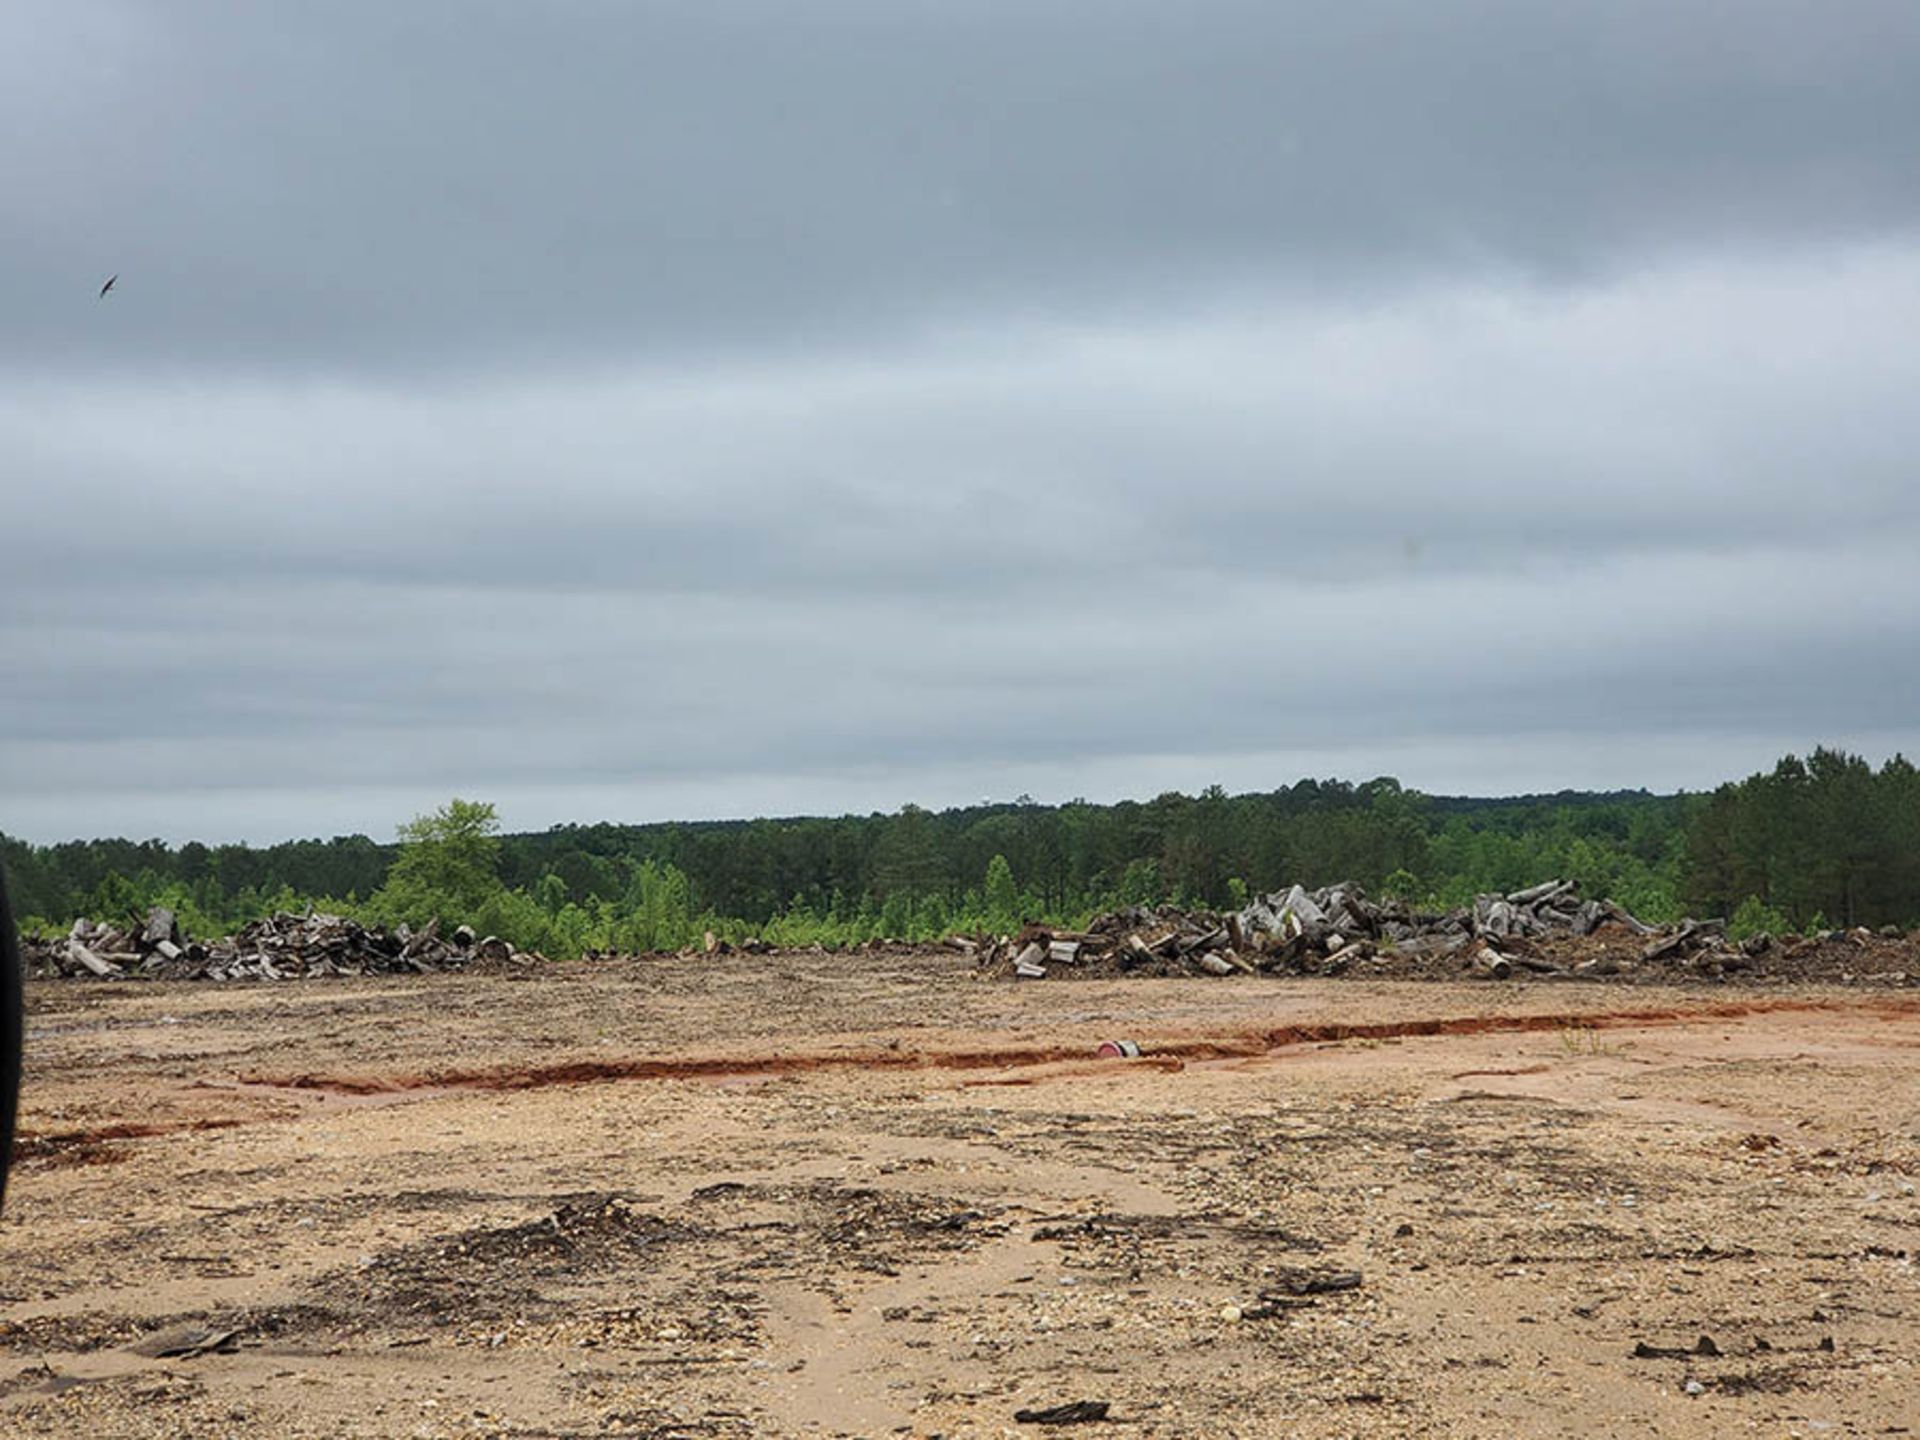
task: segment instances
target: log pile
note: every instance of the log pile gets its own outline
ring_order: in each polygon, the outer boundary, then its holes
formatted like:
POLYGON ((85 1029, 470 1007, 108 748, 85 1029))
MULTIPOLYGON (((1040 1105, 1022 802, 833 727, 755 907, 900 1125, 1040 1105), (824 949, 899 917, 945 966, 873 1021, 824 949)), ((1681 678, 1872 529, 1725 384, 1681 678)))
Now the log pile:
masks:
POLYGON ((1360 938, 1399 944, 1432 941, 1502 940, 1559 935, 1588 936, 1610 923, 1642 937, 1657 932, 1612 901, 1580 899, 1578 881, 1557 879, 1508 894, 1480 894, 1470 906, 1442 912, 1422 910, 1398 901, 1373 901, 1355 884, 1341 884, 1310 892, 1299 886, 1255 899, 1239 916, 1249 932, 1305 938, 1309 946, 1323 945, 1329 937, 1360 938))
POLYGON ((464 924, 443 937, 437 920, 415 931, 403 924, 390 930, 324 912, 282 913, 249 924, 232 936, 205 942, 183 939, 172 911, 156 905, 142 924, 119 927, 78 919, 66 937, 58 940, 28 940, 22 949, 30 973, 44 977, 141 978, 214 981, 281 980, 343 975, 431 973, 479 964, 526 963, 541 959, 491 935, 481 939, 464 924))
POLYGON ((979 969, 1029 980, 1074 973, 1133 973, 1161 975, 1256 973, 1260 966, 1242 950, 1250 947, 1235 918, 1213 912, 1132 907, 1096 918, 1083 932, 1030 925, 1014 936, 951 939, 948 944, 973 958, 979 969))
POLYGON ((1738 965, 1738 952, 1725 946, 1723 922, 1690 920, 1673 927, 1652 927, 1611 901, 1582 898, 1576 881, 1556 880, 1510 893, 1479 895, 1471 905, 1442 911, 1368 897, 1358 884, 1344 883, 1309 891, 1300 885, 1258 897, 1238 913, 1134 907, 1099 916, 1081 933, 1031 925, 1012 937, 955 938, 951 943, 986 972, 1028 979, 1104 973, 1231 975, 1253 973, 1385 976, 1459 974, 1502 980, 1518 972, 1547 976, 1612 975, 1637 963, 1738 965), (1579 960, 1547 954, 1558 940, 1628 940, 1634 953, 1579 960))

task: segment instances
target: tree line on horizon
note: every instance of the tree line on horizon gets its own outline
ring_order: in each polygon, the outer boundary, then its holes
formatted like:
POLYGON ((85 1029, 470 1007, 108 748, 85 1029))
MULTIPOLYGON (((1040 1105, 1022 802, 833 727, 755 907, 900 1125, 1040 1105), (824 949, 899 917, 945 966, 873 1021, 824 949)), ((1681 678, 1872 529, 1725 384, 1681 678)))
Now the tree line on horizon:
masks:
POLYGON ((118 920, 164 902, 193 934, 222 933, 269 912, 312 905, 380 923, 460 920, 546 954, 680 948, 706 932, 802 945, 1011 929, 1027 918, 1074 925, 1101 911, 1135 903, 1224 908, 1285 884, 1355 880, 1370 890, 1440 907, 1565 876, 1655 922, 1690 914, 1732 916, 1738 931, 1920 922, 1920 777, 1901 756, 1876 769, 1859 757, 1823 748, 1705 795, 1582 792, 1501 800, 1426 796, 1385 777, 1358 784, 1314 780, 1255 794, 1167 792, 1149 801, 988 804, 933 812, 911 804, 892 814, 636 825, 561 825, 542 832, 500 835, 492 806, 462 799, 405 825, 392 845, 360 835, 259 846, 97 840, 38 846, 0 836, 17 912, 42 928, 63 928, 75 916, 118 920))

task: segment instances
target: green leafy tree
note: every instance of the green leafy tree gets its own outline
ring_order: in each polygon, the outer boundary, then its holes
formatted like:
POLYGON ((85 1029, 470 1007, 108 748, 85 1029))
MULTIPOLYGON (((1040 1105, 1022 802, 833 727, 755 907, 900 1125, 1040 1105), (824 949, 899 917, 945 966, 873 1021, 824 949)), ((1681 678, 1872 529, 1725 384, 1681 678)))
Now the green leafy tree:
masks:
POLYGON ((500 893, 498 821, 493 804, 455 798, 437 811, 417 817, 399 828, 400 851, 372 905, 377 914, 418 923, 437 917, 454 924, 475 916, 500 893))
POLYGON ((533 896, 542 909, 550 915, 558 915, 569 903, 569 892, 565 880, 551 871, 543 874, 532 890, 533 896))
POLYGON ((1158 864, 1148 857, 1129 861, 1122 875, 1117 899, 1124 905, 1157 905, 1162 897, 1162 888, 1158 864))
POLYGON ((1736 941, 1742 941, 1760 933, 1778 935, 1790 931, 1790 923, 1783 913, 1768 906, 1756 896, 1749 896, 1736 909, 1728 925, 1728 937, 1736 941))
POLYGON ((895 939, 907 938, 911 935, 913 906, 911 897, 905 890, 896 890, 887 897, 882 909, 880 919, 880 933, 884 938, 895 939))
POLYGON ((662 865, 649 859, 638 867, 622 901, 625 915, 619 934, 620 947, 637 953, 680 949, 695 942, 703 928, 696 919, 692 887, 685 873, 671 863, 662 865))
POLYGON ((1007 933, 1017 927, 1020 922, 1020 897, 1011 868, 1003 854, 996 853, 991 857, 986 870, 984 884, 984 903, 988 927, 996 932, 1007 933))
POLYGON ((903 894, 912 900, 930 893, 941 883, 943 868, 938 838, 931 814, 919 806, 908 803, 892 820, 884 822, 884 831, 875 856, 875 884, 884 895, 903 894))
POLYGON ((1386 876, 1381 883, 1381 893, 1388 898, 1404 901, 1411 901, 1420 897, 1420 882, 1417 876, 1404 868, 1397 868, 1386 876))

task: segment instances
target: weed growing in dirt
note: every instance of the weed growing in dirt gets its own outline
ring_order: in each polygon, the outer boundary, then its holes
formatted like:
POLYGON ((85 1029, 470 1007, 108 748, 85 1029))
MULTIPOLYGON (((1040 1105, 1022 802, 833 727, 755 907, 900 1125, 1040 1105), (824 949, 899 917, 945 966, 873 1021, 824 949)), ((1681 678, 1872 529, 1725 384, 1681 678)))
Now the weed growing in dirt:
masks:
POLYGON ((1582 1057, 1615 1056, 1624 1053, 1627 1047, 1624 1042, 1607 1042, 1602 1037, 1602 1033, 1596 1026, 1571 1024, 1558 1031, 1561 1049, 1569 1058, 1582 1057))

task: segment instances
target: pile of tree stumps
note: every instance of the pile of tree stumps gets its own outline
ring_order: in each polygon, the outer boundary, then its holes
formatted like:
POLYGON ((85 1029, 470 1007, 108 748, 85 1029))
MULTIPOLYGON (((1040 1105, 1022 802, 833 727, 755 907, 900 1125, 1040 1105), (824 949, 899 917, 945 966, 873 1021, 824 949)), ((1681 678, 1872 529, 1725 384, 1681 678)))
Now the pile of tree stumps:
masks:
POLYGON ((1029 980, 1104 972, 1225 977, 1244 974, 1381 975, 1457 973, 1496 980, 1524 973, 1544 976, 1610 975, 1636 963, 1693 962, 1706 953, 1737 966, 1739 951, 1726 945, 1724 922, 1689 920, 1675 926, 1650 926, 1613 901, 1582 898, 1577 881, 1555 880, 1506 894, 1481 894, 1468 906, 1436 911, 1393 899, 1373 900, 1358 884, 1344 883, 1310 890, 1298 885, 1255 898, 1239 912, 1133 907, 1098 916, 1081 932, 1032 924, 1009 936, 955 937, 950 943, 987 972, 1029 980), (1619 941, 1606 954, 1581 960, 1542 953, 1552 940, 1597 938, 1619 941))
POLYGON ((403 924, 389 930, 325 912, 279 913, 247 925, 231 936, 205 941, 183 938, 173 911, 156 905, 141 923, 122 927, 79 919, 63 939, 28 939, 23 948, 29 973, 40 977, 69 976, 100 979, 143 978, 222 981, 281 980, 340 975, 427 973, 464 968, 479 963, 521 963, 541 960, 494 936, 480 937, 464 924, 443 935, 437 919, 415 930, 403 924))

